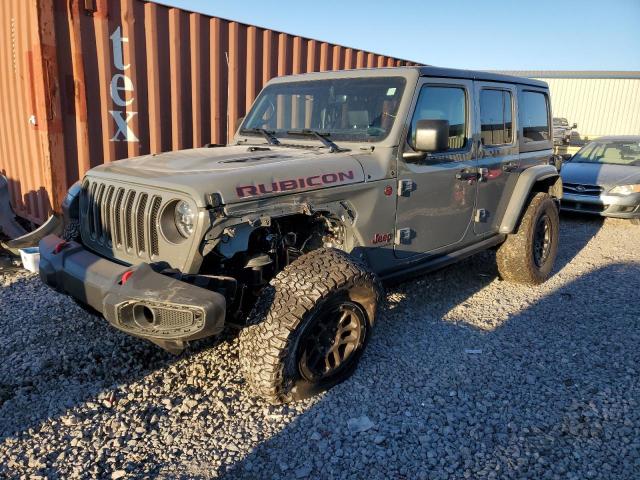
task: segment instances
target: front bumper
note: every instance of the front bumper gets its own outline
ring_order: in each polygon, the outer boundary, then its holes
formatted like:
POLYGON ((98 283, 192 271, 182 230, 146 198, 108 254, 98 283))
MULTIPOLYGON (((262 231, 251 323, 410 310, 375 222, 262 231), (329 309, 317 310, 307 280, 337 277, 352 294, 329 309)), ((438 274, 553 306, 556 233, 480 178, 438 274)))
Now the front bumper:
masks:
POLYGON ((640 218, 640 194, 634 194, 625 196, 615 195, 581 195, 572 193, 564 192, 561 202, 561 209, 565 211, 569 211, 594 214, 608 217, 628 219, 640 218))
POLYGON ((69 242, 56 253, 56 248, 63 240, 55 235, 49 235, 40 241, 40 276, 44 283, 58 291, 69 295, 90 306, 102 314, 112 326, 134 336, 147 339, 174 353, 179 353, 185 346, 186 342, 218 334, 224 327, 226 301, 223 295, 158 273, 145 263, 132 267, 123 266, 92 253, 76 242, 69 242), (122 283, 122 277, 128 271, 132 272, 126 281, 122 283))

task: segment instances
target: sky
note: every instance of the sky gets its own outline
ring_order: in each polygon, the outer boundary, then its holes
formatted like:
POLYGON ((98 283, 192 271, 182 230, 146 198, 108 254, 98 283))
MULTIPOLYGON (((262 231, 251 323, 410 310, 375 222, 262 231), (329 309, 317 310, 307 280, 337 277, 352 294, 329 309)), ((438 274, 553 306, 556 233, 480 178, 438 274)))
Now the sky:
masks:
POLYGON ((640 0, 525 0, 521 1, 495 0, 398 0, 394 1, 336 0, 307 1, 229 0, 158 0, 158 2, 241 22, 427 64, 445 67, 493 70, 640 70, 640 0))

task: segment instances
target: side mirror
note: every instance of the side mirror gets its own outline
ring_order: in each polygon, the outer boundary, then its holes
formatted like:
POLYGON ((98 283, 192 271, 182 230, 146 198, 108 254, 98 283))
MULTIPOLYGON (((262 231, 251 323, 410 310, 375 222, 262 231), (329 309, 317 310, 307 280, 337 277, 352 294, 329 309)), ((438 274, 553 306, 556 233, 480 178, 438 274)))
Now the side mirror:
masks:
POLYGON ((573 129, 577 129, 577 123, 574 123, 571 128, 573 129))
POLYGON ((414 149, 420 152, 427 153, 440 152, 448 149, 449 129, 449 121, 445 120, 418 120, 416 124, 415 140, 414 149))

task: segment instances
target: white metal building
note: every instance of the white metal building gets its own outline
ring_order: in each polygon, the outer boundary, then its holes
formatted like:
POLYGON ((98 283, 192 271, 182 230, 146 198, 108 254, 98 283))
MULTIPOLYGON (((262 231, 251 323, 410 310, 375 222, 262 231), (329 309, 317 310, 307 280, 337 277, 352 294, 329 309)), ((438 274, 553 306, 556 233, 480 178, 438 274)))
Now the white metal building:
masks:
POLYGON ((508 71, 503 73, 539 79, 549 83, 552 100, 553 116, 566 118, 570 124, 577 123, 577 131, 582 139, 606 135, 640 135, 640 71, 508 71))

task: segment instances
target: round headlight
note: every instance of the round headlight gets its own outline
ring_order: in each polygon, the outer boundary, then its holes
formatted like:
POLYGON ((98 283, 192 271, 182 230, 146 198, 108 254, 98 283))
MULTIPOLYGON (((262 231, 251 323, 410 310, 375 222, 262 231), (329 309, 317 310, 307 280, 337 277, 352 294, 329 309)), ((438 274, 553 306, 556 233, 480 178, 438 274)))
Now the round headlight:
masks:
POLYGON ((185 201, 179 201, 176 205, 174 213, 175 223, 178 231, 184 238, 188 238, 193 232, 195 224, 195 211, 189 203, 185 201))

